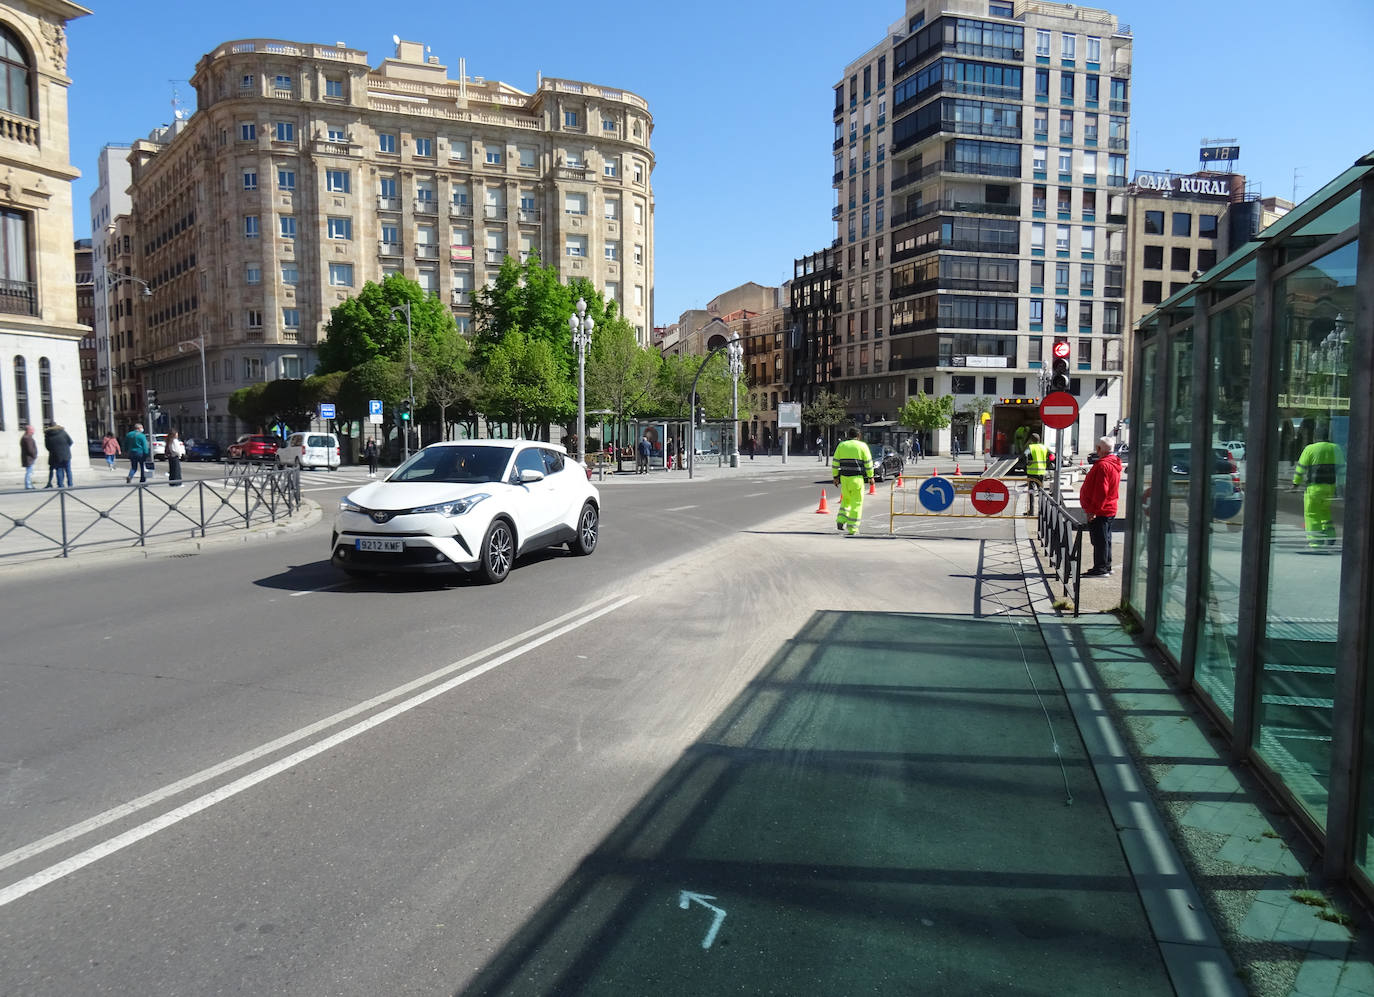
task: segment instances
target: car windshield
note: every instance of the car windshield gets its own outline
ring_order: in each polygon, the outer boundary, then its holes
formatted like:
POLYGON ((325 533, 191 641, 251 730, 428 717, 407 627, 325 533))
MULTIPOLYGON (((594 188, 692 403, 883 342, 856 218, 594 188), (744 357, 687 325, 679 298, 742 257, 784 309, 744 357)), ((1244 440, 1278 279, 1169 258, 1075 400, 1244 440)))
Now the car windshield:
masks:
POLYGON ((510 447, 488 446, 439 446, 424 449, 402 464, 387 480, 391 482, 424 482, 461 484, 502 481, 512 452, 510 447))

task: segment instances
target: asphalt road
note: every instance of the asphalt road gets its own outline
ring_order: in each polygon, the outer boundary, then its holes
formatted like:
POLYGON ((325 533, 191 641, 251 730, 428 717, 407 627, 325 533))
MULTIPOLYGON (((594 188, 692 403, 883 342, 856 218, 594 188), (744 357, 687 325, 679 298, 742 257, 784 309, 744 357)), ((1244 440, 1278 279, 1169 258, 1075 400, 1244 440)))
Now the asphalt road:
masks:
MULTIPOLYGON (((97 558, 0 572, 7 621, 0 674, 0 993, 449 993, 477 973, 504 939, 739 690, 790 602, 785 562, 764 573, 765 590, 735 587, 760 575, 750 563, 754 526, 816 503, 815 469, 797 471, 726 482, 613 484, 605 487, 602 544, 591 559, 553 552, 524 560, 503 586, 425 581, 345 582, 326 563, 329 520, 300 535, 152 559, 97 558)), ((315 476, 309 495, 329 508, 344 490, 315 476)))

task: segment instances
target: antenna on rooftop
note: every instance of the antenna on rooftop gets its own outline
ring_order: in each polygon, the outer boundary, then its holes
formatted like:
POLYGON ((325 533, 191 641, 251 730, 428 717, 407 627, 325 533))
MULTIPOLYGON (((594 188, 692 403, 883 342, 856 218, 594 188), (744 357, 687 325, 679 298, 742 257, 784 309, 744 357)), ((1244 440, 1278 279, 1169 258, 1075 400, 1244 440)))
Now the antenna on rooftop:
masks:
POLYGON ((171 103, 173 110, 173 116, 174 120, 181 120, 190 116, 183 106, 180 96, 178 84, 188 82, 183 80, 171 80, 167 81, 172 85, 172 98, 171 103))

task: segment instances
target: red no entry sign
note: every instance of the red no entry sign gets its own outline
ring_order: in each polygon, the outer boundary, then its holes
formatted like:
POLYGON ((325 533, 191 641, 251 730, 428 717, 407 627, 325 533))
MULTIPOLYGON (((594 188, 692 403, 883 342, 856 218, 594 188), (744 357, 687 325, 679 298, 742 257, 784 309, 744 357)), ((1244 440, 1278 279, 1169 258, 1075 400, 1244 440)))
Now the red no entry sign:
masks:
POLYGON ((1009 491, 1002 481, 995 479, 979 480, 974 486, 971 496, 971 501, 976 511, 984 515, 995 515, 1003 511, 1010 499, 1009 491))
POLYGON ((1042 423, 1047 427, 1053 429, 1066 429, 1078 419, 1079 409, 1077 401, 1069 392, 1059 391, 1048 394, 1041 402, 1040 409, 1042 423))

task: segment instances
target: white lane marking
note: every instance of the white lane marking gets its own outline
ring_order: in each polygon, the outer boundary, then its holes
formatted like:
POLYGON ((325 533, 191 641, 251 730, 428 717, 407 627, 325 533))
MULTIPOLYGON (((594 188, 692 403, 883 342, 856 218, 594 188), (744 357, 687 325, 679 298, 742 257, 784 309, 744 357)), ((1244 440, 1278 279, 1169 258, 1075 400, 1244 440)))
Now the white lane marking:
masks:
POLYGON ((548 642, 638 599, 639 595, 628 595, 592 613, 587 614, 512 650, 376 714, 356 724, 191 801, 0 890, 0 908, 10 903, 234 796, 407 712, 548 642))
POLYGON ((697 508, 697 505, 693 504, 694 505, 687 505, 660 510, 664 512, 670 512, 685 511, 697 508))
POLYGON ((0 856, 0 869, 4 869, 147 808, 298 742, 422 687, 486 657, 531 639, 542 632, 593 612, 605 612, 594 608, 616 597, 607 596, 520 633, 361 703, 130 801, 122 804, 0 856))
POLYGON ((749 493, 744 496, 744 498, 764 496, 770 494, 769 492, 765 491, 749 493))
POLYGON ((344 587, 352 584, 352 581, 340 581, 316 589, 299 591, 290 593, 290 597, 294 597, 328 591, 344 587))

